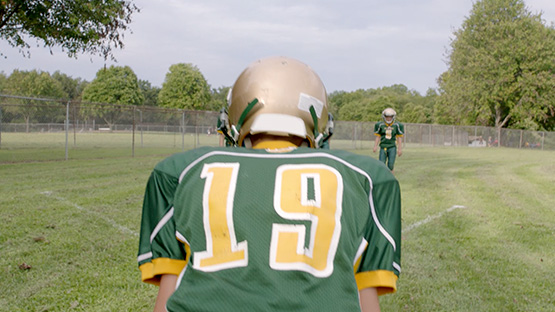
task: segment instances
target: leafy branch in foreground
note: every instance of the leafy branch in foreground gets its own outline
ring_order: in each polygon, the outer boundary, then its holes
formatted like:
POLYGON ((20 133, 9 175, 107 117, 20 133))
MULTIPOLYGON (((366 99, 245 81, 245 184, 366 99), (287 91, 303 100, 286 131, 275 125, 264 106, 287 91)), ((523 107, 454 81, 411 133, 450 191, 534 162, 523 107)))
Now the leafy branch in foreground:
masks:
POLYGON ((71 57, 75 57, 79 53, 86 53, 114 59, 112 52, 113 48, 123 48, 124 33, 131 22, 131 17, 134 12, 139 12, 138 7, 128 0, 39 0, 30 1, 12 0, 0 0, 0 39, 5 40, 13 47, 18 47, 22 54, 29 56, 29 41, 32 37, 49 48, 59 46, 71 57))

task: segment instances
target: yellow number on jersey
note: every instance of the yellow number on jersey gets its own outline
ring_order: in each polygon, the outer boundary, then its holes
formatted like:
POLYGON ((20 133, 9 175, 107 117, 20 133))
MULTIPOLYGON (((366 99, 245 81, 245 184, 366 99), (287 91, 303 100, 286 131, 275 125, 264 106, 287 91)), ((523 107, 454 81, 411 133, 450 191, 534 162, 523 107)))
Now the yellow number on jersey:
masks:
POLYGON ((386 139, 390 139, 392 138, 392 134, 393 128, 390 126, 386 128, 386 132, 385 133, 386 139))
MULTIPOLYGON (((343 188, 342 178, 338 171, 331 167, 323 165, 284 165, 277 168, 274 196, 274 209, 283 218, 289 220, 310 221, 310 239, 306 248, 306 229, 304 224, 273 224, 270 246, 270 268, 277 270, 298 270, 307 272, 318 277, 328 277, 333 271, 333 262, 340 237, 343 188)), ((237 242, 233 220, 233 208, 235 189, 239 168, 239 163, 213 163, 204 165, 201 178, 206 179, 203 195, 203 220, 206 239, 206 250, 194 253, 193 267, 202 271, 212 272, 235 267, 243 267, 248 265, 248 248, 247 241, 237 242)))
POLYGON ((273 224, 270 257, 270 267, 276 270, 298 270, 307 272, 318 277, 328 277, 333 271, 333 262, 338 245, 341 228, 340 220, 342 209, 343 184, 341 175, 334 168, 324 165, 282 165, 277 170, 274 197, 274 208, 281 217, 288 220, 303 220, 311 222, 309 235, 310 239, 306 248, 306 227, 302 224, 273 224))
POLYGON ((193 267, 202 271, 211 272, 229 268, 240 267, 248 266, 248 255, 247 242, 245 241, 238 243, 236 239, 233 220, 233 205, 235 193, 235 189, 239 167, 239 163, 213 163, 204 165, 201 177, 206 179, 203 195, 203 220, 206 239, 206 251, 198 252, 194 252, 194 260, 193 267))

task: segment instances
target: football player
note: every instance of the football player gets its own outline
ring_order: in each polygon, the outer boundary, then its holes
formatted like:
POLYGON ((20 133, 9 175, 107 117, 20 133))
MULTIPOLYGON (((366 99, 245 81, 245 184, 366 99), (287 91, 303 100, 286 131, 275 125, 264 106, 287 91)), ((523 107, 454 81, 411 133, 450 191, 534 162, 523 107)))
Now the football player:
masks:
POLYGON ((376 137, 373 152, 376 152, 378 145, 380 145, 379 160, 387 165, 392 172, 394 171, 394 166, 396 155, 401 156, 402 154, 402 138, 404 134, 404 125, 395 121, 396 113, 394 109, 390 108, 386 108, 382 113, 382 117, 383 121, 376 123, 374 127, 374 133, 376 137))
POLYGON ((156 165, 147 184, 144 199, 138 260, 143 282, 160 285, 154 311, 280 311, 379 311, 378 295, 395 292, 400 269, 401 208, 400 189, 397 181, 388 169, 373 158, 337 150, 322 149, 331 134, 326 91, 318 75, 308 66, 294 59, 283 57, 272 57, 259 60, 249 65, 238 77, 229 96, 227 109, 220 111, 219 132, 228 140, 227 147, 204 147, 173 155, 156 165))

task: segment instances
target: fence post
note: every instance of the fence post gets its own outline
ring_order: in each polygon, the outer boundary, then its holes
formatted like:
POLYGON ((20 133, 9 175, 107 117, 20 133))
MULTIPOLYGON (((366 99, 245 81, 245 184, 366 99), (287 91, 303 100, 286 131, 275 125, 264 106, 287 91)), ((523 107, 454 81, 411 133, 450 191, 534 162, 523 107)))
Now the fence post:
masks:
POLYGON ((523 134, 523 130, 520 130, 520 136, 519 145, 519 149, 523 148, 522 147, 523 134))
POLYGON ((66 104, 66 109, 65 128, 65 159, 67 162, 68 158, 68 142, 69 124, 69 106, 70 102, 68 101, 66 104))
POLYGON ((195 131, 196 135, 195 148, 197 148, 197 145, 200 145, 200 136, 198 122, 198 113, 196 113, 194 114, 195 118, 195 131))
POLYGON ((352 142, 353 144, 353 149, 356 149, 357 147, 357 126, 356 121, 353 125, 353 138, 352 142))
POLYGON ((73 134, 74 142, 73 146, 76 147, 76 120, 75 105, 72 106, 73 123, 73 134))
POLYGON ((132 157, 134 157, 135 153, 135 130, 136 124, 135 119, 136 109, 136 105, 133 105, 133 109, 132 116, 133 114, 132 123, 132 157))
POLYGON ((362 149, 363 149, 363 135, 364 127, 362 123, 363 122, 359 122, 357 126, 357 127, 359 130, 359 148, 362 149))
POLYGON ((409 130, 408 132, 409 125, 405 124, 405 126, 406 126, 404 130, 405 130, 405 131, 401 140, 402 140, 402 144, 404 150, 405 149, 407 140, 408 140, 408 134, 409 130))
POLYGON ((0 105, 0 150, 2 145, 1 143, 2 139, 1 141, 2 135, 2 109, 0 105))
POLYGON ((424 143, 423 142, 423 125, 419 125, 419 134, 420 140, 419 140, 421 147, 424 143))
POLYGON ((545 132, 542 132, 542 145, 541 143, 542 147, 542 150, 544 150, 544 146, 545 132))
POLYGON ((140 130, 141 138, 141 148, 143 148, 143 127, 142 125, 143 121, 142 110, 138 110, 140 114, 139 126, 140 130))
MULTIPOLYGON (((185 151, 185 112, 182 112, 182 118, 181 122, 182 126, 181 128, 182 136, 182 151, 185 151)), ((196 146, 196 140, 195 142, 195 148, 196 146)))

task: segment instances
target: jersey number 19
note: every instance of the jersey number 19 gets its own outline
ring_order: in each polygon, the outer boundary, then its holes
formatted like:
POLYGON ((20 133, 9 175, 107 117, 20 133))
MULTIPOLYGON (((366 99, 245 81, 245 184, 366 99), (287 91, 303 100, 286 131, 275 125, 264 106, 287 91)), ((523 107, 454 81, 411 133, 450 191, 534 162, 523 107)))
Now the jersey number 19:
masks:
MULTIPOLYGON (((273 270, 295 270, 307 272, 317 277, 328 277, 333 271, 333 263, 341 231, 340 221, 342 210, 343 182, 340 173, 332 167, 319 164, 304 164, 300 165, 283 165, 277 168, 275 182, 273 207, 278 215, 287 220, 310 221, 310 241, 306 241, 306 229, 304 224, 289 224, 273 223, 270 244, 269 265, 273 270)), ((211 163, 204 165, 200 178, 206 179, 203 195, 203 221, 206 240, 206 250, 194 253, 193 268, 203 271, 211 272, 248 265, 248 241, 237 242, 233 219, 233 209, 236 185, 240 164, 236 163, 211 163)))

